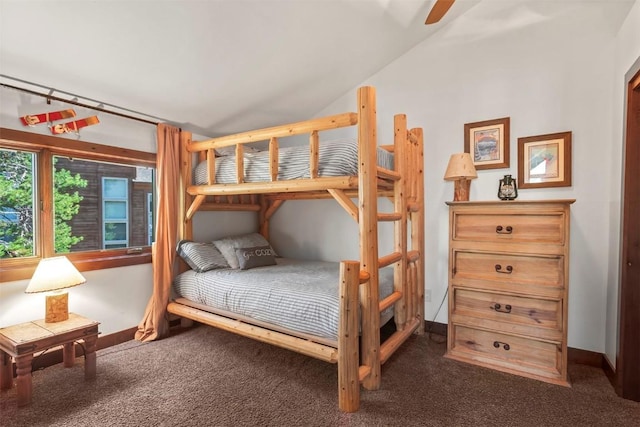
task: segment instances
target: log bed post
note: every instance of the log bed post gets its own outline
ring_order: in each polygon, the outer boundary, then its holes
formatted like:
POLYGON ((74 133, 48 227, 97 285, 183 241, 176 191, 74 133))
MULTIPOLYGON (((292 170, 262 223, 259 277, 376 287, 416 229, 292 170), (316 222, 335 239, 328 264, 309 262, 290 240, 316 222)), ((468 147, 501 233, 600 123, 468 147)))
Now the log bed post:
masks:
POLYGON ((358 299, 360 271, 359 263, 355 261, 342 261, 340 265, 340 314, 338 336, 338 394, 340 411, 353 412, 358 411, 360 399, 359 358, 358 340, 359 334, 359 327, 358 316, 359 312, 358 299))
POLYGON ((193 197, 185 189, 192 184, 192 162, 193 154, 188 151, 188 146, 191 142, 192 138, 191 132, 185 131, 180 131, 180 145, 181 181, 178 189, 180 196, 178 219, 180 224, 182 224, 180 232, 180 239, 193 239, 193 224, 191 219, 187 219, 186 215, 193 201, 193 197))
MULTIPOLYGON (((407 122, 406 115, 402 114, 394 115, 394 165, 396 172, 402 174, 399 182, 394 185, 394 212, 401 214, 401 219, 394 222, 394 250, 402 254, 401 260, 394 265, 394 291, 401 292, 402 298, 394 305, 394 318, 396 326, 398 330, 404 330, 407 319, 407 306, 411 304, 412 296, 408 291, 407 272, 407 191, 408 180, 412 177, 407 177, 407 160, 409 144, 407 132, 407 122)), ((414 314, 409 310, 409 316, 414 314)))
POLYGON ((379 334, 380 324, 378 279, 379 275, 378 267, 377 182, 376 96, 374 87, 360 87, 358 91, 357 99, 358 111, 358 150, 359 154, 358 165, 359 226, 360 246, 360 268, 369 275, 369 283, 360 287, 360 300, 362 307, 362 364, 370 367, 371 373, 363 382, 363 386, 371 391, 379 388, 381 367, 379 350, 380 346, 380 338, 379 334))
MULTIPOLYGON (((186 239, 192 240, 193 230, 191 218, 187 220, 187 213, 190 209, 193 198, 185 189, 191 184, 191 174, 187 172, 192 169, 192 160, 193 154, 186 149, 191 140, 192 136, 191 132, 185 131, 180 131, 180 148, 179 152, 180 160, 180 181, 177 185, 177 190, 179 195, 177 216, 179 225, 178 236, 179 240, 186 239)), ((178 263, 177 269, 179 273, 186 271, 191 268, 187 264, 181 257, 177 257, 178 263)), ((188 324, 188 319, 183 319, 182 324, 188 324)), ((154 257, 152 254, 152 262, 156 262, 154 257)), ((151 248, 155 248, 155 244, 151 248)))
POLYGON ((414 194, 417 211, 411 213, 411 240, 412 250, 418 251, 419 255, 418 260, 414 263, 416 270, 416 293, 415 297, 416 309, 416 314, 421 321, 415 333, 421 334, 424 333, 424 310, 425 266, 424 255, 425 251, 424 222, 425 211, 424 192, 424 151, 423 128, 415 128, 410 130, 417 140, 413 151, 414 155, 415 166, 411 168, 414 182, 414 194))

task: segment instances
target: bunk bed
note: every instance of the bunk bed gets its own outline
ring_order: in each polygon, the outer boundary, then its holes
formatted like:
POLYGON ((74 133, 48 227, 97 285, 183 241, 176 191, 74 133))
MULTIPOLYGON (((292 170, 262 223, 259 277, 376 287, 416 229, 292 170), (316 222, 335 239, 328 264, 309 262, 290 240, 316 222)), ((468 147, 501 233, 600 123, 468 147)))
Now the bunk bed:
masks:
MULTIPOLYGON (((372 390, 380 388, 381 365, 413 334, 424 333, 424 201, 422 128, 407 129, 406 115, 395 115, 393 144, 377 146, 376 96, 374 87, 360 87, 357 92, 358 111, 215 138, 204 141, 192 141, 192 134, 183 131, 180 135, 181 148, 180 159, 182 205, 179 213, 180 239, 193 240, 192 218, 199 211, 257 211, 259 233, 268 241, 270 219, 287 200, 334 198, 357 223, 359 234, 359 260, 341 261, 337 266, 337 329, 333 336, 323 337, 319 334, 297 331, 223 310, 218 310, 180 298, 170 301, 166 310, 176 316, 216 327, 317 358, 338 365, 338 407, 345 412, 357 411, 360 403, 360 386, 372 390), (328 130, 357 126, 357 137, 353 146, 355 171, 347 175, 324 166, 324 142, 319 135, 328 130), (290 179, 284 172, 287 148, 279 148, 279 139, 296 135, 308 135, 309 144, 304 150, 305 173, 290 179), (394 230, 393 252, 379 256, 378 222, 392 222, 394 230), (382 342, 380 337, 381 313, 392 310, 396 331, 382 342), (380 294, 381 269, 392 269, 390 290, 380 294), (378 198, 390 199, 393 212, 378 212, 378 198), (268 141, 268 148, 259 153, 252 152, 251 147, 268 141), (382 151, 392 156, 392 163, 380 161, 382 151), (261 163, 265 168, 256 176, 250 173, 261 163), (231 156, 219 156, 222 152, 231 150, 231 156)), ((261 267, 266 277, 268 267, 261 267)))

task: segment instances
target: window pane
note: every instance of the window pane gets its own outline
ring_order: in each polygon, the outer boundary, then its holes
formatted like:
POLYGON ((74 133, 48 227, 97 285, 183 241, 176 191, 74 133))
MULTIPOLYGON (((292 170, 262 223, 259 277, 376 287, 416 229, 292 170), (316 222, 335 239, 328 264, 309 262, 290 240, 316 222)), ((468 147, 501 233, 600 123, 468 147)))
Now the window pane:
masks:
POLYGON ((141 168, 148 171, 144 181, 140 178, 139 167, 126 165, 54 156, 54 195, 56 230, 55 249, 57 253, 74 252, 115 248, 145 246, 149 244, 149 229, 153 224, 149 224, 148 205, 148 194, 154 191, 153 180, 155 168, 141 168))
POLYGON ((103 193, 103 197, 107 199, 127 199, 127 180, 105 178, 104 181, 103 193))
POLYGON ((0 149, 0 258, 34 256, 34 214, 35 210, 34 185, 34 178, 35 154, 8 150, 0 149))
POLYGON ((126 223, 105 223, 105 241, 109 242, 116 241, 127 241, 127 230, 126 223))
POLYGON ((104 216, 105 220, 120 219, 127 219, 127 202, 105 201, 104 205, 105 211, 104 216))

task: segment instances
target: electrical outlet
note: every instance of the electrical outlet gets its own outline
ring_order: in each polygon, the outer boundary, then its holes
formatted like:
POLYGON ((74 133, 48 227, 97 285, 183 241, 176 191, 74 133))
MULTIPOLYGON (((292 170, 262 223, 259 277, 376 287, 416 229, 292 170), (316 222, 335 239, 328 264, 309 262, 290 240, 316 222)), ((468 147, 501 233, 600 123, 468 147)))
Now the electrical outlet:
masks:
POLYGON ((432 290, 428 289, 426 291, 425 289, 425 293, 424 298, 425 296, 425 302, 431 302, 431 291, 432 290))

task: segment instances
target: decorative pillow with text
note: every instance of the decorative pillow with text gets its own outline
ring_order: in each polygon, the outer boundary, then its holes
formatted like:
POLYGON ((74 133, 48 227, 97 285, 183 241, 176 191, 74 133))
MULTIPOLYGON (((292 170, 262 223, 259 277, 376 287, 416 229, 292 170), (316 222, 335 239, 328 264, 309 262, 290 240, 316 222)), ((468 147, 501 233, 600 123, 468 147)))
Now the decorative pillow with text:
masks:
POLYGON ((275 252, 266 239, 260 233, 249 233, 242 235, 232 236, 217 240, 214 240, 213 243, 222 254, 231 268, 237 269, 239 268, 239 264, 235 250, 238 248, 248 248, 260 246, 269 246, 272 250, 273 255, 277 256, 275 252))
POLYGON ((270 246, 266 245, 267 246, 260 246, 245 248, 236 248, 235 251, 240 270, 245 270, 263 266, 275 265, 277 264, 275 258, 274 253, 270 246))

